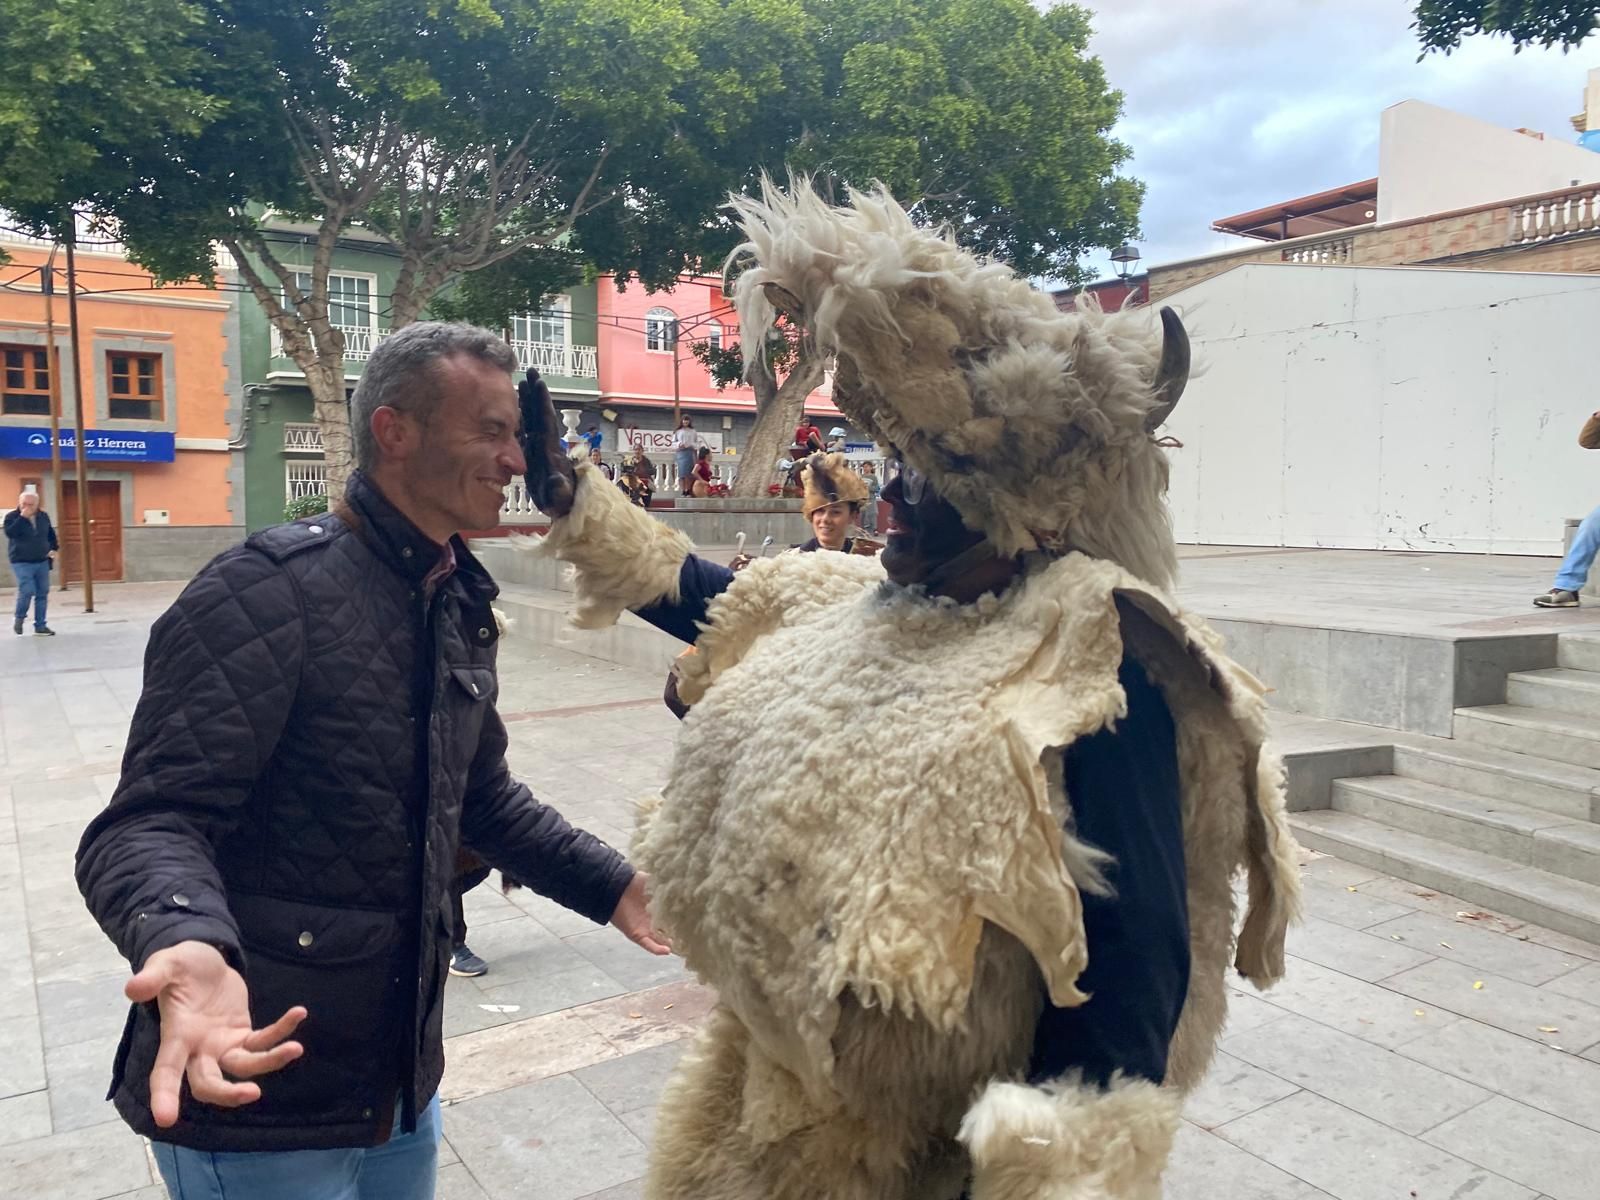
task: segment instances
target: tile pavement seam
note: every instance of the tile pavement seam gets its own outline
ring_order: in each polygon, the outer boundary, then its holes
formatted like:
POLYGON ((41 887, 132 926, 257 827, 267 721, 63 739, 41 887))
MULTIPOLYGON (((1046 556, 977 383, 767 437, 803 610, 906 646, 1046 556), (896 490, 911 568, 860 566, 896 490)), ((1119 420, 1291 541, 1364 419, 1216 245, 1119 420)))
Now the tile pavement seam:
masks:
MULTIPOLYGON (((1518 1029, 1511 1029, 1482 1020, 1471 1014, 1452 1007, 1447 1003, 1421 999, 1402 987, 1394 986, 1394 981, 1400 976, 1416 968, 1407 968, 1388 977, 1375 981, 1375 985, 1414 1002, 1420 1007, 1441 1010, 1474 1024, 1508 1033, 1540 1046, 1551 1049, 1561 1049, 1544 1040, 1544 1035, 1535 1036, 1518 1029)), ((1519 984, 1519 981, 1507 979, 1487 969, 1457 962, 1459 960, 1436 959, 1435 961, 1455 962, 1459 965, 1481 974, 1486 978, 1492 977, 1537 991, 1544 985, 1519 984)), ((1586 1050, 1572 1051, 1563 1051, 1580 1057, 1586 1050)), ((1568 997, 1562 997, 1562 993, 1552 993, 1558 998, 1576 999, 1568 997)), ((1397 1043, 1396 1047, 1406 1044, 1415 1039, 1408 1039, 1407 1043, 1397 1043)), ((1557 980, 1565 976, 1556 976, 1557 980)))
MULTIPOLYGON (((1483 1098, 1460 1111, 1443 1118, 1434 1125, 1407 1136, 1422 1140, 1442 1126, 1467 1114, 1497 1098, 1504 1099, 1510 1099, 1489 1088, 1482 1088, 1487 1093, 1483 1098)), ((1480 1083, 1476 1086, 1482 1087, 1480 1083)), ((1481 1166, 1485 1164, 1475 1164, 1481 1166)))
MULTIPOLYGON (((1298 1016, 1324 1026, 1335 1031, 1349 1034, 1350 1031, 1339 1026, 1323 1020, 1318 1016, 1288 1008, 1273 1001, 1271 989, 1255 993, 1256 997, 1280 1009, 1287 1016, 1298 1016)), ((1421 1027, 1413 1037, 1408 1037, 1402 1041, 1386 1042, 1382 1044, 1391 1050, 1397 1050, 1401 1047, 1437 1031, 1433 1028, 1421 1027)), ((1323 969, 1338 975, 1351 982, 1367 984, 1374 986, 1383 987, 1382 981, 1368 981, 1360 978, 1321 964, 1316 963, 1312 960, 1306 960, 1323 969)), ((1464 1020, 1471 1019, 1445 1009, 1442 1011, 1449 1012, 1453 1016, 1464 1020)), ((1391 988, 1383 988, 1392 994, 1399 995, 1405 995, 1405 993, 1398 992, 1391 988)), ((1279 1018, 1275 1018, 1270 1022, 1265 1022, 1257 1029, 1277 1022, 1279 1018)), ((1226 1050, 1225 1046, 1219 1041, 1219 1048, 1226 1050)), ((1408 970, 1425 964, 1414 964, 1408 970)), ((1227 1035, 1224 1029, 1223 1040, 1226 1040, 1227 1035)), ((1252 993, 1239 993, 1247 996, 1252 993)), ((1359 1033, 1350 1035, 1360 1037, 1359 1033)), ((1406 999, 1414 999, 1407 995, 1406 999)), ((1361 1038, 1364 1042, 1369 1039, 1361 1038)), ((1432 1006, 1438 1008, 1443 1006, 1432 1006)), ((1291 960, 1294 956, 1289 956, 1291 960)))
POLYGON ((1191 1122, 1186 1122, 1204 1134, 1218 1137, 1222 1142, 1236 1151, 1255 1161, 1264 1167, 1288 1176, 1308 1188, 1319 1190, 1313 1182, 1284 1167, 1263 1158, 1251 1150, 1223 1135, 1221 1131, 1236 1120, 1251 1114, 1242 1114, 1240 1118, 1235 1118, 1218 1126, 1208 1130, 1191 1122))
MULTIPOLYGON (((1327 1103, 1335 1106, 1355 1115, 1361 1119, 1381 1126, 1386 1130, 1403 1138, 1414 1141, 1484 1171, 1494 1179, 1503 1182, 1512 1187, 1519 1187, 1525 1190, 1531 1190, 1513 1180, 1501 1175, 1492 1169, 1484 1166, 1453 1152, 1426 1142, 1422 1142, 1420 1135, 1413 1135, 1405 1133, 1370 1115, 1330 1097, 1324 1096, 1319 1093, 1311 1092, 1310 1094, 1327 1103)), ((1269 1165, 1285 1173, 1293 1175, 1293 1173, 1281 1166, 1267 1160, 1269 1165)), ((1297 1175, 1293 1176, 1315 1189, 1319 1186, 1313 1182, 1297 1175)), ((1230 1121, 1210 1132, 1218 1133, 1235 1122, 1230 1121)), ((1481 1104, 1501 1094, 1492 1092, 1481 1104)), ((1230 1139, 1224 1138, 1232 1145, 1239 1149, 1245 1149, 1230 1139)), ((1511 1097, 1502 1097, 1506 1099, 1515 1099, 1511 1097)))
MULTIPOLYGON (((1290 1093, 1263 1102, 1248 1110, 1240 1112, 1233 1117, 1229 1117, 1229 1122, 1248 1116, 1281 1100, 1287 1099, 1297 1093, 1311 1090, 1282 1077, 1245 1059, 1239 1059, 1253 1069, 1258 1071, 1282 1082, 1293 1089, 1290 1093)), ((1206 1127, 1197 1125, 1198 1128, 1204 1129, 1206 1127)), ((1195 1124, 1192 1120, 1190 1123, 1195 1124)), ((1259 1026, 1256 1028, 1263 1028, 1259 1026)))

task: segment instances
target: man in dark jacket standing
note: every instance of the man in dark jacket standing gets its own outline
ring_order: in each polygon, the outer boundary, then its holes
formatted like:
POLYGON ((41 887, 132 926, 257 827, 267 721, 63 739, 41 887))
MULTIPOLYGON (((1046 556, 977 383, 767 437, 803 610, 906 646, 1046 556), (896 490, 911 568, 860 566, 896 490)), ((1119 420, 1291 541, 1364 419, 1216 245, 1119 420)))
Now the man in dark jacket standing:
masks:
POLYGON ((617 853, 537 800, 507 773, 505 729, 497 713, 495 586, 456 531, 496 525, 504 486, 524 469, 511 350, 493 334, 466 326, 419 322, 390 337, 374 352, 351 404, 357 470, 336 512, 261 531, 205 568, 154 627, 118 790, 78 848, 77 880, 92 912, 135 969, 125 991, 134 1003, 113 1068, 112 1097, 127 1123, 155 1141, 157 1163, 173 1196, 316 1200, 423 1200, 434 1195, 444 988, 451 948, 451 888, 459 845, 598 923, 609 921, 649 952, 668 953, 649 926, 643 881, 617 853))
POLYGON ((55 636, 46 621, 50 568, 59 548, 57 536, 49 517, 40 507, 38 493, 29 491, 20 494, 17 508, 5 514, 3 524, 8 546, 8 558, 17 580, 18 590, 13 625, 14 634, 21 635, 31 600, 34 613, 34 631, 36 636, 55 636))

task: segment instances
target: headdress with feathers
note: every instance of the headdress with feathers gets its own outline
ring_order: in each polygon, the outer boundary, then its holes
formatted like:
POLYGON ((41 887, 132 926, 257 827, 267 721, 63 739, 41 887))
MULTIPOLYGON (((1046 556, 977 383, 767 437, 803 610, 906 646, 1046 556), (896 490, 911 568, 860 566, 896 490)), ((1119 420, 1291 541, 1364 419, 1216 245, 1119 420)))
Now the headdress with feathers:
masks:
POLYGON ((869 495, 866 481, 846 464, 844 453, 813 453, 802 469, 802 481, 804 486, 803 513, 808 517, 815 510, 837 502, 860 504, 865 502, 869 495))
MULTIPOLYGON (((1112 561, 1159 587, 1170 587, 1177 561, 1164 500, 1169 464, 1153 433, 1176 405, 1189 371, 1188 340, 1175 313, 1135 309, 1107 315, 1091 305, 1067 314, 1002 263, 984 262, 956 245, 945 231, 919 227, 881 185, 869 191, 851 190, 847 206, 830 207, 802 179, 783 189, 766 179, 759 198, 736 196, 730 202, 747 240, 730 257, 730 267, 749 262, 731 288, 743 329, 767 328, 779 310, 806 327, 822 352, 836 356, 833 401, 855 424, 928 476, 933 486, 1001 554, 1075 550, 1112 561)), ((747 354, 761 354, 762 339, 746 338, 747 354)))

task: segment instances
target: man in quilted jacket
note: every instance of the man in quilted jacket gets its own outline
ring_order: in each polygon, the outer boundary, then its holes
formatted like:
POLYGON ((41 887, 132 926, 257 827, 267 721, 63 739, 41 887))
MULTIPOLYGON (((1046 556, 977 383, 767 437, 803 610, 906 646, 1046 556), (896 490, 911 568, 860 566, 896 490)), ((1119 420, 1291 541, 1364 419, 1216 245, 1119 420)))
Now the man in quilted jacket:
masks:
POLYGON ((81 839, 76 876, 89 907, 135 971, 124 990, 133 1004, 113 1066, 111 1096, 127 1123, 151 1139, 167 1189, 180 1200, 424 1200, 435 1193, 444 987, 452 945, 451 888, 461 846, 569 908, 619 929, 650 953, 667 954, 645 915, 644 881, 616 851, 570 824, 509 776, 497 698, 495 586, 457 532, 496 525, 504 486, 524 468, 512 352, 497 336, 468 326, 419 322, 378 347, 351 402, 357 470, 335 512, 262 531, 206 566, 153 628, 118 790, 81 839))

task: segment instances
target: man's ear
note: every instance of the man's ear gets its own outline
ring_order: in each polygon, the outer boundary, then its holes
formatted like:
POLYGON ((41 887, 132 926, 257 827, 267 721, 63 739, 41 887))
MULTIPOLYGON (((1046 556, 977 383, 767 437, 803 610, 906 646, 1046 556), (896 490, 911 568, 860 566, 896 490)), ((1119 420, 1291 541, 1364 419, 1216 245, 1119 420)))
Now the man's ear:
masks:
POLYGON ((383 460, 400 460, 408 457, 413 453, 416 434, 416 424, 407 415, 390 406, 380 406, 372 412, 370 428, 383 460))

